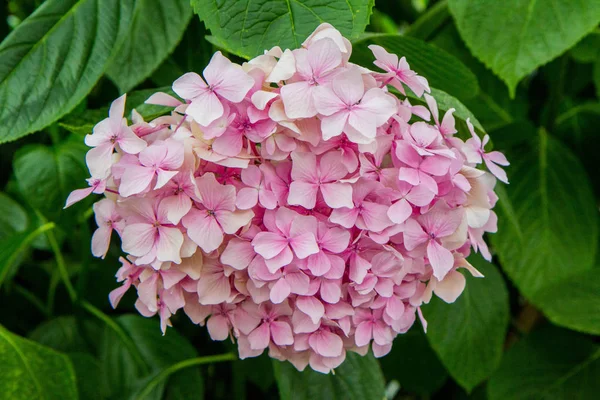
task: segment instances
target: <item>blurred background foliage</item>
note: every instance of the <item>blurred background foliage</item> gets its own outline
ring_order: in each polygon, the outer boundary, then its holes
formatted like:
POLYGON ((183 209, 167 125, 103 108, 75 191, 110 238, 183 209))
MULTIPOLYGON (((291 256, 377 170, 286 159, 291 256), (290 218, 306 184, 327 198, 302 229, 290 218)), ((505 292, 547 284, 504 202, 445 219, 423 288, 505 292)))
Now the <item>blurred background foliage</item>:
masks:
MULTIPOLYGON (((293 1, 336 26, 354 41, 353 61, 369 68, 373 59, 365 46, 374 42, 406 58, 414 70, 428 78, 442 109, 455 106, 459 131, 470 116, 480 132, 490 133, 494 146, 506 153, 512 165, 507 169, 512 184, 498 186, 499 233, 490 236, 493 265, 474 255, 469 260, 487 276, 482 280, 468 278, 467 289, 454 305, 435 299, 422 310, 430 324, 427 336, 418 324, 395 340, 392 353, 379 360, 351 355, 333 376, 297 371, 266 356, 234 362, 232 343, 211 341, 205 329, 193 325, 186 317, 173 316, 174 327, 161 337, 158 321, 137 316, 132 292, 112 311, 106 297, 114 287, 120 252, 115 244, 104 261, 91 257, 89 242, 94 225, 90 198, 64 212, 62 208, 69 192, 84 185, 87 174, 83 137, 106 114, 111 101, 127 90, 128 107, 151 119, 165 110, 142 104, 154 88, 167 87, 186 71, 201 72, 215 50, 221 49, 240 62, 275 44, 291 47, 314 29, 319 21, 298 12, 295 30, 282 26, 264 35, 263 43, 250 39, 255 32, 242 31, 235 16, 236 1, 172 0, 11 0, 0 3, 0 144, 0 353, 0 399, 120 399, 133 398, 198 399, 307 398, 364 399, 391 399, 594 399, 600 391, 600 277, 598 215, 600 180, 596 142, 600 137, 600 2, 560 0, 376 0, 293 1), (324 4, 351 6, 345 14, 317 7, 324 4), (224 355, 205 366, 198 356, 224 355)), ((278 13, 285 1, 250 0, 246 6, 278 13)), ((254 30, 264 29, 264 13, 248 13, 254 30)))

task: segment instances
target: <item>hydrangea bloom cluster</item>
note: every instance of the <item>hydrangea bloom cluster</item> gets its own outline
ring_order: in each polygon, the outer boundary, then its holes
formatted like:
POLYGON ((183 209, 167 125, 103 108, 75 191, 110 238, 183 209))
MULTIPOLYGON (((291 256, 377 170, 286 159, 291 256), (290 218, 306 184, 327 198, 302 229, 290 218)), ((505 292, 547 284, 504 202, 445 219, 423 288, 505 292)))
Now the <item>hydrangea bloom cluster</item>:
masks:
POLYGON ((377 73, 349 62, 351 43, 329 24, 323 24, 296 50, 274 48, 240 66, 216 52, 202 76, 189 72, 173 83, 173 90, 182 100, 161 92, 149 97, 147 103, 174 107, 171 114, 146 122, 134 109, 130 126, 124 116, 125 95, 113 102, 108 118, 99 123, 85 141, 91 148, 86 158, 91 174, 88 188, 74 191, 67 201, 67 206, 93 193, 105 195, 93 206, 98 227, 92 238, 92 253, 101 258, 106 254, 113 230, 120 236, 125 254, 116 276, 123 285, 109 294, 114 308, 130 287, 137 289, 136 307, 143 316, 159 315, 163 333, 175 313, 182 310, 195 324, 206 325, 213 340, 236 340, 241 358, 257 356, 267 348, 271 357, 289 361, 300 370, 308 366, 325 374, 342 363, 348 350, 364 354, 370 347, 377 358, 389 352, 395 336, 409 330, 418 315, 427 327, 419 307, 434 295, 452 303, 465 288, 465 277, 456 269, 465 268, 474 276, 483 276, 465 260, 472 249, 491 259, 482 234, 496 231, 496 215, 491 210, 497 199, 493 189, 497 178, 506 182, 506 173, 497 165, 509 165, 502 153, 484 151, 488 136, 482 142, 468 122, 472 137, 465 142, 457 137, 452 108, 441 117, 426 80, 410 69, 406 60, 372 44, 377 73), (403 95, 407 86, 429 106, 413 105, 404 96, 390 94, 390 86, 403 95), (491 173, 475 168, 484 162, 491 173))

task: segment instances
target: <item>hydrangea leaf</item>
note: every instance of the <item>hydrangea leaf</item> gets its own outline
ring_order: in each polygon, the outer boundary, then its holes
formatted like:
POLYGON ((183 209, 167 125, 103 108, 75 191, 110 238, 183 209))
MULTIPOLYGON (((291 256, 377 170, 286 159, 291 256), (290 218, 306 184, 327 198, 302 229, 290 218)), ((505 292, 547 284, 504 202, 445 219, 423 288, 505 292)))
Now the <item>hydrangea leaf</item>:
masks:
POLYGON ((490 400, 498 400, 511 399, 517 400, 542 399, 569 400, 574 398, 587 399, 595 398, 600 390, 600 348, 588 339, 576 333, 551 327, 544 327, 517 343, 506 353, 498 370, 492 377, 488 384, 488 395, 490 400))
POLYGON ((452 55, 441 49, 413 37, 387 34, 372 34, 353 42, 352 61, 373 70, 379 70, 373 64, 374 56, 367 46, 371 44, 380 45, 388 51, 401 57, 405 56, 408 63, 413 70, 427 79, 430 85, 460 99, 467 99, 476 96, 479 91, 479 87, 476 76, 460 61, 452 55))
POLYGON ((113 58, 106 72, 110 79, 115 82, 121 92, 127 92, 150 76, 161 63, 174 49, 181 39, 192 15, 192 10, 189 4, 189 0, 136 0, 130 27, 127 37, 113 58))
POLYGON ((496 191, 500 198, 496 211, 498 215, 498 233, 490 236, 497 252, 503 268, 525 297, 536 304, 536 296, 541 290, 558 283, 578 273, 592 269, 595 261, 598 241, 598 211, 589 180, 580 162, 567 147, 540 130, 538 138, 534 140, 533 147, 519 153, 519 157, 507 155, 512 164, 507 170, 511 185, 497 185, 496 191))
MULTIPOLYGON (((102 337, 99 354, 103 373, 107 378, 113 393, 121 395, 123 390, 133 393, 149 379, 162 369, 170 366, 175 363, 198 355, 194 347, 182 336, 174 330, 170 330, 166 336, 162 335, 157 321, 133 315, 124 315, 117 318, 117 322, 134 342, 144 360, 151 370, 149 375, 145 375, 136 364, 129 350, 110 328, 107 326, 102 337)), ((181 383, 191 384, 196 392, 196 397, 200 398, 203 394, 203 381, 198 368, 187 368, 171 375, 170 380, 176 380, 181 383), (175 378, 180 375, 184 375, 185 379, 175 378)), ((161 382, 152 393, 160 398, 165 388, 165 382, 161 382)))
POLYGON ((374 0, 251 0, 243 2, 236 0, 226 0, 218 2, 210 0, 192 0, 192 6, 211 32, 224 47, 234 54, 248 59, 263 53, 264 49, 269 49, 274 46, 279 46, 283 49, 288 48, 298 48, 305 39, 320 23, 328 22, 335 26, 344 36, 353 39, 357 38, 367 26, 374 4, 374 0))
POLYGON ((17 183, 22 195, 31 206, 49 217, 57 217, 70 191, 82 186, 83 179, 89 175, 84 159, 84 155, 87 148, 83 143, 68 141, 53 148, 41 145, 32 145, 24 147, 17 153, 13 162, 13 167, 17 183))
POLYGON ((478 95, 470 99, 466 99, 464 103, 478 118, 488 132, 508 124, 514 121, 527 119, 528 113, 528 100, 523 90, 518 91, 514 99, 510 99, 505 83, 476 58, 471 53, 457 31, 455 24, 449 23, 437 31, 434 37, 430 39, 430 43, 445 50, 459 60, 476 75, 480 89, 478 95))
POLYGON ((507 85, 512 98, 519 81, 538 67, 564 53, 598 25, 600 21, 600 1, 546 0, 509 0, 505 1, 489 0, 472 1, 468 0, 449 0, 448 3, 462 37, 474 55, 491 68, 507 85))
POLYGON ((502 277, 495 266, 487 262, 479 255, 472 255, 469 260, 486 278, 475 278, 465 272, 467 283, 464 292, 453 304, 448 304, 434 296, 430 304, 423 307, 423 313, 428 322, 427 338, 450 374, 462 387, 469 391, 491 375, 498 366, 502 357, 503 347, 509 320, 509 312, 508 293, 502 277))
POLYGON ((384 396, 385 389, 383 375, 378 362, 370 352, 364 357, 348 351, 345 361, 335 370, 335 375, 318 373, 307 367, 303 372, 299 372, 292 364, 285 362, 273 361, 273 366, 281 400, 312 400, 317 399, 346 400, 381 400, 384 396))
POLYGON ((0 381, 0 392, 4 398, 17 400, 22 399, 47 399, 74 400, 78 399, 75 373, 71 362, 67 356, 28 340, 22 338, 9 332, 4 327, 0 326, 0 381))
POLYGON ((439 390, 447 380, 448 373, 431 347, 421 327, 416 324, 407 333, 399 335, 395 338, 392 349, 388 354, 379 360, 387 382, 397 380, 403 390, 423 396, 431 395, 439 390))
POLYGON ((21 205, 6 194, 0 191, 0 239, 11 235, 18 232, 22 232, 28 227, 29 219, 25 210, 21 205))
POLYGON ((585 37, 574 47, 570 51, 570 56, 576 61, 580 63, 593 63, 600 54, 600 30, 596 30, 585 37))
POLYGON ((11 141, 44 128, 72 110, 92 89, 105 70, 114 47, 120 45, 132 9, 132 0, 47 0, 33 14, 21 23, 0 45, 0 105, 0 143, 11 141))
POLYGON ((536 294, 535 301, 549 319, 556 324, 591 334, 600 335, 600 268, 596 268, 575 275, 554 285, 548 287, 536 294))
POLYGON ((89 344, 86 343, 85 336, 81 334, 81 328, 85 329, 88 334, 92 334, 100 328, 95 320, 84 320, 80 328, 74 316, 70 315, 66 316, 60 316, 44 322, 36 327, 28 336, 28 338, 55 350, 67 353, 72 352, 85 352, 89 350, 89 344))

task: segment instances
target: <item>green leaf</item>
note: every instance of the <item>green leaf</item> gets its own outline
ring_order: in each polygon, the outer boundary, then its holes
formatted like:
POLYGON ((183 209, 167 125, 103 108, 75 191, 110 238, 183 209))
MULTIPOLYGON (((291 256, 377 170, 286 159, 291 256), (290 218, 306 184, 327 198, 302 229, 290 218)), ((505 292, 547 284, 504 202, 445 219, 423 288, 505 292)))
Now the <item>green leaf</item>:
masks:
POLYGON ((128 23, 132 0, 47 0, 0 44, 0 105, 0 143, 15 140, 27 134, 40 130, 69 112, 89 93, 103 73, 114 46, 120 45, 128 23))
POLYGON ((449 0, 448 3, 462 37, 474 55, 493 71, 507 84, 511 97, 514 97, 517 84, 538 67, 550 61, 566 51, 597 26, 600 21, 600 1, 545 0, 480 0, 475 2, 468 0, 449 0))
POLYGON ((75 374, 71 363, 67 356, 13 334, 0 325, 0 378, 0 393, 3 398, 15 400, 28 400, 39 399, 50 400, 54 399, 61 400, 78 399, 75 374))
POLYGON ((27 228, 29 221, 27 214, 23 207, 9 196, 2 192, 0 192, 0 240, 17 232, 22 232, 27 228))
POLYGON ((267 393, 274 381, 272 362, 271 358, 265 353, 257 357, 247 358, 243 360, 237 360, 233 362, 233 378, 235 382, 240 387, 234 387, 234 394, 236 398, 245 396, 247 391, 246 383, 250 382, 260 389, 263 393, 267 393))
MULTIPOLYGON (((61 316, 45 322, 36 327, 29 335, 29 339, 33 340, 43 345, 65 353, 72 352, 86 352, 90 350, 89 344, 85 340, 80 329, 77 325, 76 317, 72 316, 61 316)), ((99 326, 91 321, 86 320, 85 324, 88 329, 89 333, 93 333, 99 329, 99 326)), ((81 329, 85 328, 82 325, 81 329)))
POLYGON ((345 361, 335 370, 335 374, 323 374, 313 371, 308 365, 303 372, 299 372, 293 365, 287 362, 272 361, 281 400, 310 400, 319 399, 342 400, 380 400, 384 398, 385 387, 383 375, 376 359, 369 353, 364 357, 352 352, 347 352, 345 361))
POLYGON ((594 269, 580 273, 548 287, 536 294, 535 300, 546 316, 555 324, 583 332, 600 335, 600 268, 594 269))
POLYGON ((574 47, 570 51, 570 56, 576 61, 580 63, 591 63, 595 61, 597 57, 600 53, 600 31, 594 31, 585 37, 574 47))
POLYGON ((531 334, 513 346, 506 354, 499 369, 490 380, 488 384, 488 394, 490 400, 519 400, 548 399, 556 400, 587 399, 595 399, 600 389, 600 348, 584 337, 575 333, 550 327, 547 327, 531 334))
POLYGON ((480 90, 476 97, 465 100, 464 103, 475 115, 488 132, 517 120, 522 120, 528 118, 528 100, 524 90, 518 91, 515 99, 510 99, 504 83, 478 60, 467 49, 454 24, 447 24, 431 39, 430 43, 443 49, 457 58, 477 76, 480 90))
POLYGON ((353 52, 350 60, 368 68, 373 68, 374 56, 367 46, 371 44, 379 45, 385 48, 388 52, 405 57, 412 69, 427 79, 430 85, 460 99, 467 99, 475 96, 480 92, 476 76, 455 57, 441 49, 415 38, 405 36, 385 34, 372 34, 353 43, 353 52))
POLYGON ((109 391, 103 378, 101 372, 101 365, 93 356, 87 353, 77 353, 68 353, 67 355, 71 361, 77 377, 77 386, 80 399, 85 400, 108 399, 109 391))
POLYGON ((600 98, 600 55, 599 55, 596 60, 593 67, 593 79, 596 90, 596 96, 600 98))
POLYGON ((232 53, 248 59, 263 53, 263 50, 276 46, 293 49, 298 48, 308 35, 321 23, 328 22, 335 26, 345 36, 352 40, 358 37, 367 26, 375 0, 312 0, 308 1, 292 0, 249 0, 244 2, 236 0, 225 0, 217 2, 210 0, 191 0, 194 10, 214 36, 232 53))
POLYGON ((533 145, 514 156, 507 155, 512 164, 507 171, 512 184, 495 186, 500 199, 495 211, 498 215, 498 233, 490 236, 498 255, 503 268, 525 297, 536 304, 536 294, 543 289, 560 282, 580 272, 590 270, 594 264, 598 241, 598 211, 588 178, 580 162, 567 147, 540 130, 539 136, 533 145))
POLYGON ((7 277, 14 275, 18 266, 18 260, 22 253, 28 248, 35 238, 48 230, 55 228, 55 223, 47 223, 34 230, 14 234, 0 241, 0 287, 7 277))
POLYGON ((438 29, 450 19, 450 14, 446 0, 442 0, 431 7, 412 24, 411 24, 405 34, 422 40, 426 40, 438 29))
POLYGON ((421 326, 414 326, 407 333, 399 335, 395 338, 391 352, 379 360, 387 382, 397 380, 403 390, 423 396, 428 396, 438 391, 447 380, 448 374, 428 342, 426 337, 422 330, 421 326))
POLYGON ((181 39, 186 28, 192 16, 192 10, 188 0, 137 0, 135 6, 127 38, 114 56, 107 70, 107 74, 112 81, 116 83, 122 93, 130 90, 150 76, 153 72, 174 49, 181 39))
MULTIPOLYGON (((151 371, 155 374, 177 362, 198 356, 195 348, 182 336, 171 328, 163 337, 157 320, 144 318, 136 315, 123 315, 116 319, 118 323, 131 338, 137 347, 147 365, 151 367, 151 371)), ((128 391, 134 391, 145 384, 144 379, 151 379, 136 365, 130 352, 116 336, 112 330, 107 327, 102 338, 100 357, 104 374, 113 393, 121 394, 128 391)), ((179 379, 193 385, 194 389, 198 395, 203 392, 203 383, 198 368, 188 368, 178 372, 172 376, 170 380, 179 379), (184 378, 174 378, 179 375, 184 375, 184 378)), ((162 393, 164 389, 164 381, 153 392, 154 396, 162 393)))
POLYGON ((33 208, 54 219, 58 216, 68 195, 72 190, 85 186, 85 178, 89 176, 85 160, 85 153, 87 148, 79 139, 63 143, 54 148, 41 145, 31 145, 21 148, 14 158, 13 167, 17 183, 21 194, 33 208))
POLYGON ((498 366, 502 356, 503 347, 509 320, 509 312, 508 293, 501 275, 494 265, 487 262, 479 255, 472 255, 469 260, 486 278, 474 278, 469 273, 465 273, 467 281, 465 290, 455 303, 449 304, 434 296, 430 304, 423 307, 423 313, 428 322, 428 331, 427 336, 431 345, 450 374, 459 384, 469 392, 476 386, 491 375, 498 366))

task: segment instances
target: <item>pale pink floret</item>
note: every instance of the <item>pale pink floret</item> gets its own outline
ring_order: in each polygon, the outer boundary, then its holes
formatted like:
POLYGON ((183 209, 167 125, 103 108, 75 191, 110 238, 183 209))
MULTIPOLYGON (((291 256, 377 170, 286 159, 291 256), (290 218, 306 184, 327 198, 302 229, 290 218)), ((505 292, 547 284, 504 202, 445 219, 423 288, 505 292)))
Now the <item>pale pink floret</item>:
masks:
POLYGON ((294 255, 299 259, 303 259, 320 251, 316 242, 315 234, 310 231, 316 227, 316 221, 314 217, 307 217, 300 215, 293 211, 285 208, 280 208, 275 212, 267 211, 265 217, 268 215, 271 220, 268 227, 270 231, 258 233, 253 239, 252 244, 257 254, 261 255, 265 260, 266 264, 271 272, 292 262, 294 255))
POLYGON ((267 209, 274 209, 277 204, 277 199, 274 193, 266 188, 266 184, 261 171, 257 166, 250 166, 241 172, 241 181, 247 186, 239 190, 236 201, 236 206, 241 209, 249 209, 255 207, 258 202, 261 206, 267 209))
POLYGON ((467 120, 467 125, 472 136, 473 137, 467 140, 466 145, 463 149, 469 163, 479 164, 483 161, 491 173, 504 183, 508 183, 508 179, 505 171, 497 165, 508 166, 509 162, 503 154, 497 151, 486 153, 484 149, 490 138, 486 133, 482 141, 476 133, 473 126, 469 120, 467 120))
POLYGON ((333 137, 338 136, 344 132, 350 140, 356 143, 369 144, 375 139, 377 127, 383 125, 396 111, 396 104, 392 97, 379 88, 371 88, 366 91, 362 77, 357 69, 350 69, 339 74, 333 80, 331 89, 321 86, 316 89, 315 98, 315 105, 318 112, 323 115, 321 126, 323 133, 323 140, 328 140, 333 137))
POLYGON ((254 215, 252 211, 237 211, 235 206, 236 196, 234 187, 230 185, 222 185, 217 182, 214 174, 210 173, 197 179, 196 181, 201 200, 202 208, 194 208, 182 219, 182 223, 187 230, 188 236, 208 254, 222 245, 224 234, 233 234, 250 221, 254 215))
POLYGON ((408 250, 412 250, 422 244, 426 244, 426 253, 433 270, 434 276, 440 280, 450 271, 454 264, 454 258, 450 250, 444 247, 444 238, 451 236, 457 231, 463 222, 464 218, 464 212, 460 209, 450 210, 445 207, 438 207, 415 219, 411 219, 406 222, 406 227, 404 233, 404 244, 408 250))
POLYGON ((89 195, 93 193, 98 194, 103 194, 106 188, 106 179, 87 178, 87 181, 90 187, 82 189, 77 189, 70 193, 67 199, 64 207, 65 209, 89 196, 89 195))
POLYGON ((333 151, 320 156, 318 160, 314 154, 308 153, 293 152, 291 156, 293 162, 291 174, 292 180, 289 191, 288 199, 288 203, 292 205, 299 205, 308 209, 313 209, 316 203, 319 192, 327 205, 333 208, 347 207, 352 209, 352 186, 348 183, 338 182, 347 175, 347 169, 339 161, 340 156, 338 152, 333 151))
POLYGON ((126 220, 126 225, 122 233, 122 245, 123 251, 137 257, 135 261, 136 265, 149 264, 157 260, 161 262, 171 261, 181 263, 180 252, 184 240, 181 230, 171 224, 167 217, 167 209, 158 199, 136 199, 126 204, 128 216, 126 220))
POLYGON ((157 141, 140 152, 139 157, 139 162, 126 166, 122 175, 119 193, 124 197, 126 197, 140 193, 144 191, 149 187, 153 180, 155 180, 154 189, 160 189, 176 175, 184 160, 184 148, 182 143, 172 139, 164 141, 157 141))
POLYGON ((219 52, 216 52, 203 72, 206 83, 197 73, 187 73, 173 83, 173 89, 179 96, 191 102, 185 111, 201 125, 206 126, 223 115, 223 106, 222 101, 226 100, 235 103, 242 101, 254 83, 253 79, 238 66, 232 63, 219 52))
POLYGON ((94 233, 92 237, 92 253, 94 256, 104 258, 108 250, 112 232, 114 229, 120 236, 123 230, 125 222, 117 211, 115 202, 106 198, 99 201, 93 205, 93 208, 98 229, 94 233))
POLYGON ((281 88, 281 96, 287 116, 292 119, 314 117, 317 113, 314 100, 317 86, 330 82, 334 74, 340 72, 336 68, 342 63, 342 54, 334 41, 328 38, 324 38, 313 43, 306 49, 295 50, 294 54, 296 61, 297 81, 287 84, 281 88))
POLYGON ((412 70, 404 57, 398 59, 397 55, 388 53, 383 47, 376 45, 370 45, 369 47, 376 58, 375 65, 388 72, 385 77, 385 81, 393 86, 402 93, 405 93, 402 83, 409 87, 418 97, 422 96, 424 92, 431 92, 427 80, 423 77, 419 76, 412 70))
POLYGON ((129 154, 136 154, 143 150, 147 145, 145 141, 141 139, 128 127, 126 119, 123 118, 125 106, 126 95, 123 95, 112 103, 109 112, 109 117, 96 125, 93 130, 92 134, 85 137, 85 144, 93 148, 86 154, 86 162, 93 178, 105 178, 108 171, 112 164, 112 156, 117 144, 121 150, 129 154))

